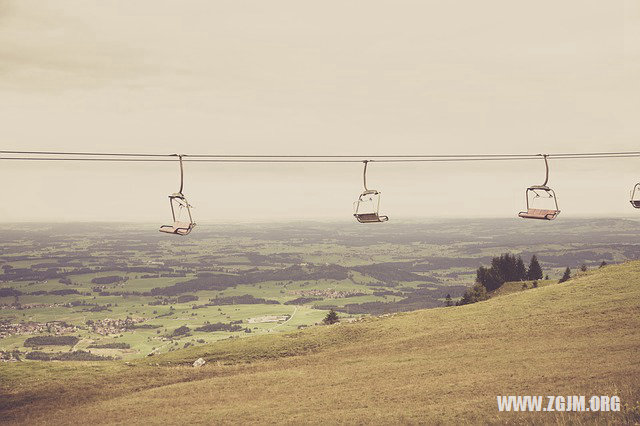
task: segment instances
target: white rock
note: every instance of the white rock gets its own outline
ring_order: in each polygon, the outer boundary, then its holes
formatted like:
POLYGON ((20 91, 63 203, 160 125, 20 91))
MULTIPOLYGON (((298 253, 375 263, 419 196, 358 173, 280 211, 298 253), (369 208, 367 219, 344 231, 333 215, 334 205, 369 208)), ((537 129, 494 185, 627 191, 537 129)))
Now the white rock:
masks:
POLYGON ((200 367, 206 363, 206 362, 203 358, 199 358, 193 363, 193 367, 200 367))

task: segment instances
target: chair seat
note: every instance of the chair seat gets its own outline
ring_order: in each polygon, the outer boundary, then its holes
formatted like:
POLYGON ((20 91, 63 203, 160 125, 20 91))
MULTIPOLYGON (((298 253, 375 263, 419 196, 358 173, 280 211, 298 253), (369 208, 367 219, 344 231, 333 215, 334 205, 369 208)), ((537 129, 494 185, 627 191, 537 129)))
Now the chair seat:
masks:
POLYGON ((382 216, 376 213, 366 213, 362 214, 354 214, 359 223, 375 223, 388 221, 388 217, 386 216, 382 216))
POLYGON ((161 232, 180 235, 188 235, 196 224, 187 222, 174 222, 174 225, 164 225, 160 227, 159 231, 161 232))
POLYGON ((630 201, 633 207, 636 208, 640 208, 640 200, 632 200, 630 201))
POLYGON ((517 215, 522 218, 536 219, 545 220, 552 220, 556 218, 559 214, 561 210, 537 209, 533 209, 529 208, 526 212, 521 212, 517 215))

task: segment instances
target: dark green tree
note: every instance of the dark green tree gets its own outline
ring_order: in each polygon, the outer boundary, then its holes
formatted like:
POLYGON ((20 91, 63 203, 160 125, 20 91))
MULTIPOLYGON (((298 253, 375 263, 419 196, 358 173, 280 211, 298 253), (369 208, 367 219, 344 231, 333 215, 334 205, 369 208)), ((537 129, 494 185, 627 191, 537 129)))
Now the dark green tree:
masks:
POLYGON ((445 298, 445 307, 446 305, 448 307, 453 306, 452 298, 451 298, 450 294, 447 294, 445 298))
POLYGON ((474 303, 485 300, 489 298, 486 288, 480 283, 476 283, 474 286, 466 290, 461 300, 456 305, 462 305, 474 303))
POLYGON ((607 266, 607 265, 606 261, 603 260, 600 265, 599 267, 602 268, 606 266, 607 266))
POLYGON ((543 272, 536 255, 533 255, 530 262, 527 274, 527 278, 530 280, 535 280, 542 279, 543 277, 543 272))
POLYGON ((476 274, 476 282, 481 284, 487 289, 492 290, 498 288, 502 283, 498 281, 498 278, 492 268, 487 268, 482 266, 477 269, 476 274))
POLYGON ((330 310, 329 314, 328 312, 327 314, 323 320, 323 323, 328 325, 330 324, 334 324, 340 321, 338 316, 336 312, 334 310, 330 310))
POLYGON ((588 269, 587 265, 586 264, 582 264, 580 269, 582 272, 586 272, 588 269))
POLYGON ((172 336, 179 336, 184 335, 190 332, 191 331, 190 328, 185 325, 184 325, 177 328, 173 331, 172 336))
POLYGON ((527 279, 527 271, 521 256, 518 256, 516 262, 516 276, 520 279, 518 280, 523 280, 527 279))
POLYGON ((571 278, 571 271, 569 267, 567 267, 563 275, 559 281, 559 283, 561 283, 565 282, 571 278))

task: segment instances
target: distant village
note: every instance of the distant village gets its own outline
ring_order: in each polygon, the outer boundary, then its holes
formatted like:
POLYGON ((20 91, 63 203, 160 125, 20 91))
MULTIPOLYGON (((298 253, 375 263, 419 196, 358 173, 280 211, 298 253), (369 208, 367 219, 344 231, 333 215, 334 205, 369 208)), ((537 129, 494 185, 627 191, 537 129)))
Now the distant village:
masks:
MULTIPOLYGON (((27 321, 18 323, 0 322, 0 339, 12 336, 21 335, 27 335, 43 333, 47 333, 51 335, 62 335, 76 332, 85 327, 75 326, 62 321, 42 322, 27 321)), ((100 320, 88 320, 86 324, 88 329, 98 334, 103 335, 119 334, 123 332, 131 330, 135 325, 145 321, 145 318, 134 318, 129 317, 122 319, 114 319, 108 318, 100 320)))
POLYGON ((16 323, 0 322, 0 339, 16 335, 24 335, 44 333, 59 335, 77 332, 79 327, 61 321, 57 321, 41 323, 42 322, 27 321, 29 322, 16 323))
POLYGON ((341 291, 329 288, 327 289, 319 289, 297 290, 290 291, 291 294, 297 295, 305 297, 316 297, 334 299, 351 297, 363 295, 363 292, 349 291, 341 291))

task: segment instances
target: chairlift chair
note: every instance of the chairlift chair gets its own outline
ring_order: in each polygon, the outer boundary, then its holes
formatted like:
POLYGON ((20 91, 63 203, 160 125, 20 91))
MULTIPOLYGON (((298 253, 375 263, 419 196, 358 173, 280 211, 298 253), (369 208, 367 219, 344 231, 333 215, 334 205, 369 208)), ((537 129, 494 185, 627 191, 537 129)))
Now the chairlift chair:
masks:
POLYGON ((531 186, 526 189, 526 196, 527 210, 525 211, 519 212, 518 216, 526 219, 553 220, 559 215, 560 211, 558 205, 557 198, 554 191, 547 185, 549 177, 548 154, 541 154, 545 160, 546 175, 544 183, 541 185, 537 185, 531 186), (539 203, 538 199, 545 198, 553 200, 556 209, 542 208, 536 208, 535 205, 539 203))
POLYGON ((368 190, 366 182, 366 173, 369 160, 363 161, 364 165, 363 179, 364 183, 364 191, 359 196, 357 200, 354 204, 355 209, 354 216, 359 223, 378 223, 385 222, 389 220, 388 216, 382 215, 379 214, 380 200, 380 192, 376 190, 368 190))
POLYGON ((183 188, 183 166, 182 159, 183 155, 176 155, 178 156, 180 164, 180 175, 181 181, 179 191, 168 196, 170 203, 173 220, 173 225, 162 225, 159 230, 160 232, 184 236, 189 234, 197 224, 193 220, 191 212, 191 206, 182 192, 183 188), (188 221, 181 219, 185 212, 188 219, 188 221))
POLYGON ((636 183, 638 184, 635 184, 631 192, 631 196, 630 201, 631 205, 635 208, 640 208, 640 183, 636 183))

